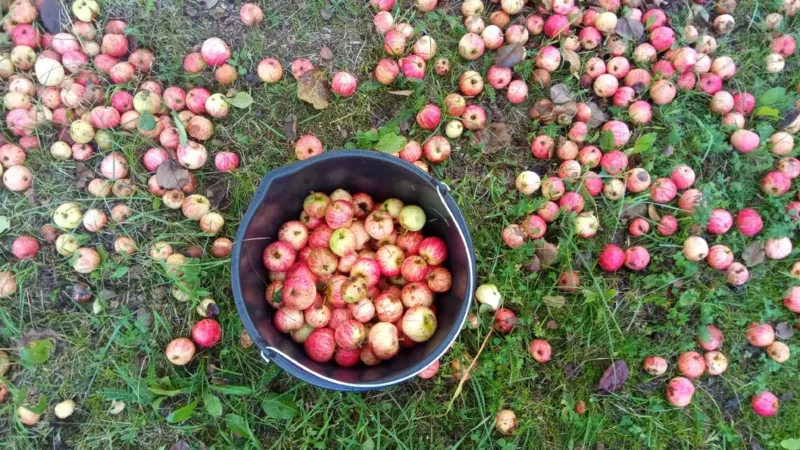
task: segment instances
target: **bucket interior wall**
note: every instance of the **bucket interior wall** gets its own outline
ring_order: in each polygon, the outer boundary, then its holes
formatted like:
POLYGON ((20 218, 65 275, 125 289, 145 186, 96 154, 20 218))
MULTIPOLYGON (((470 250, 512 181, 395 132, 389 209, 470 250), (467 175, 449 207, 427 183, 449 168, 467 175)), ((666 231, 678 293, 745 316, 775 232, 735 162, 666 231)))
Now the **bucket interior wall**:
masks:
MULTIPOLYGON (((246 324, 249 319, 259 336, 253 336, 259 347, 272 347, 304 367, 298 368, 343 383, 383 383, 406 378, 430 364, 458 331, 468 311, 472 287, 471 276, 471 245, 468 232, 463 229, 464 237, 459 231, 459 225, 452 220, 448 207, 461 218, 451 197, 445 205, 435 187, 421 171, 397 158, 378 155, 382 158, 358 156, 326 159, 314 164, 294 170, 289 165, 286 172, 277 176, 267 185, 262 185, 250 208, 258 207, 244 233, 238 260, 242 305, 245 311, 242 316, 246 324), (279 332, 272 323, 273 308, 265 302, 265 293, 268 283, 267 272, 262 262, 262 253, 266 246, 277 238, 278 230, 283 223, 300 218, 304 198, 312 191, 328 193, 341 187, 352 193, 363 192, 370 194, 377 202, 393 197, 401 198, 405 204, 417 204, 425 210, 428 219, 423 234, 442 238, 448 246, 448 255, 444 265, 452 273, 453 283, 450 291, 436 295, 434 304, 437 308, 438 327, 435 335, 428 341, 407 349, 402 348, 397 356, 376 366, 368 367, 361 363, 352 368, 341 368, 332 361, 326 364, 316 363, 306 356, 303 346, 294 342, 289 335, 279 332)), ((352 154, 370 152, 346 152, 352 154)))

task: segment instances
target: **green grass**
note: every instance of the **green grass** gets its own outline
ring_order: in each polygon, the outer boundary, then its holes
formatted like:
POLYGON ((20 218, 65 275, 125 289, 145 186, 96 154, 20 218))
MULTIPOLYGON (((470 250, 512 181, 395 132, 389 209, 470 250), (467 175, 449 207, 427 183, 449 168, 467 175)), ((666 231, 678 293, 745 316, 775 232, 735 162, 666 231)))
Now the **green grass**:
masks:
MULTIPOLYGON (((796 233, 782 210, 796 190, 779 199, 763 198, 757 182, 776 160, 764 146, 749 155, 736 154, 728 144, 729 133, 708 110, 708 97, 695 92, 680 93, 674 103, 655 109, 651 126, 635 128, 633 138, 656 131, 658 140, 636 163, 654 177, 667 176, 673 165, 688 162, 698 173, 698 187, 709 201, 694 216, 686 216, 665 205, 658 211, 677 215, 681 230, 669 239, 653 233, 632 239, 620 217, 629 204, 648 204, 648 194, 630 195, 623 201, 593 200, 603 228, 593 240, 573 236, 570 216, 551 224, 546 239, 560 246, 557 261, 535 274, 522 269, 534 255, 534 243, 510 251, 499 239, 502 229, 540 206, 540 196, 521 197, 512 184, 519 170, 556 170, 557 162, 533 161, 527 146, 536 134, 565 135, 566 129, 530 121, 527 109, 550 92, 531 86, 528 100, 522 106, 509 105, 503 93, 490 90, 472 102, 486 106, 491 122, 507 123, 512 129, 511 146, 487 155, 466 134, 454 143, 452 159, 431 171, 449 184, 470 225, 481 282, 495 282, 523 324, 509 335, 492 335, 459 396, 449 370, 450 362, 476 353, 491 328, 491 317, 482 313, 478 330, 465 329, 432 381, 416 380, 379 392, 352 394, 325 391, 300 383, 238 343, 242 327, 231 297, 229 259, 192 259, 186 269, 191 300, 177 303, 170 294, 175 279, 145 254, 151 242, 169 241, 180 251, 193 244, 208 249, 212 238, 199 234, 197 224, 157 206, 145 188, 148 176, 138 160, 150 143, 126 133, 115 133, 114 146, 128 157, 139 189, 133 198, 100 200, 75 187, 75 162, 55 162, 46 151, 30 152, 27 164, 35 175, 35 198, 0 191, 0 214, 10 218, 13 227, 0 236, 0 268, 13 268, 20 287, 17 295, 0 303, 0 344, 18 361, 17 339, 31 330, 51 330, 58 335, 48 361, 28 369, 15 364, 5 380, 15 394, 0 405, 0 434, 3 448, 167 448, 178 440, 214 448, 600 448, 688 448, 779 448, 783 440, 800 437, 800 408, 795 400, 784 400, 778 417, 758 419, 749 408, 749 396, 763 388, 789 398, 799 385, 797 357, 779 366, 746 342, 743 329, 753 320, 794 324, 796 317, 781 305, 782 290, 796 283, 787 272, 799 253, 751 268, 751 281, 736 290, 707 265, 688 262, 680 255, 680 243, 714 206, 736 211, 745 206, 757 207, 765 218, 765 230, 754 240, 734 232, 708 241, 728 245, 738 257, 751 241, 796 233), (68 201, 105 209, 124 201, 136 214, 127 224, 110 226, 98 235, 79 233, 90 245, 106 248, 101 269, 88 277, 80 276, 47 244, 34 262, 16 262, 9 247, 16 235, 37 235, 58 204, 68 201), (699 379, 693 405, 681 410, 670 406, 663 397, 667 376, 654 379, 638 369, 645 355, 664 355, 672 365, 667 375, 678 374, 674 365, 680 352, 695 349, 696 329, 709 322, 725 330, 729 370, 721 377, 699 379), (171 366, 161 352, 172 338, 186 335, 198 317, 194 307, 202 296, 214 297, 221 308, 224 341, 188 367, 171 366), (594 266, 601 247, 607 243, 647 246, 653 256, 648 271, 605 275, 594 266), (625 359, 632 373, 624 388, 614 395, 598 396, 596 383, 612 359, 625 359), (15 419, 15 406, 43 399, 49 406, 39 426, 26 429, 15 419), (494 431, 494 416, 501 407, 515 410, 521 426, 513 436, 501 437, 494 431), (102 310, 73 303, 66 291, 75 282, 89 282, 102 310), (536 364, 527 352, 528 342, 535 337, 550 340, 555 354, 550 364, 536 364), (571 295, 556 289, 557 274, 570 269, 580 272, 583 289, 571 295), (111 243, 119 234, 132 237, 142 251, 127 259, 113 253, 111 243), (76 400, 79 410, 64 422, 54 417, 51 406, 67 397, 76 400), (564 308, 547 307, 543 296, 565 295, 564 308), (169 423, 169 414, 182 415, 192 403, 197 407, 186 420, 169 423), (112 399, 127 403, 121 415, 108 415, 112 399), (586 415, 575 414, 573 405, 582 400, 588 405, 586 415), (282 395, 262 406, 269 392, 282 395), (290 420, 275 418, 293 411, 298 415, 290 420), (671 157, 661 153, 668 145, 675 148, 671 157)), ((195 3, 112 1, 102 4, 109 17, 125 17, 143 44, 158 55, 153 76, 167 85, 202 85, 224 93, 210 72, 188 77, 181 68, 182 56, 211 35, 222 37, 238 52, 242 73, 234 88, 252 93, 256 104, 217 122, 214 137, 206 143, 211 153, 229 148, 242 156, 242 168, 231 175, 199 170, 201 194, 212 186, 224 193, 220 208, 227 221, 224 234, 232 237, 262 175, 293 160, 293 144, 282 135, 288 115, 297 115, 297 133, 319 135, 328 151, 346 146, 360 130, 409 123, 408 137, 422 141, 429 135, 412 124, 416 109, 456 91, 458 75, 469 68, 485 73, 493 61, 493 54, 467 64, 455 51, 463 29, 457 3, 420 17, 404 1, 394 14, 437 39, 439 56, 449 57, 453 71, 442 79, 429 72, 424 84, 401 80, 389 89, 375 83, 370 73, 384 54, 365 1, 261 2, 266 16, 261 26, 245 30, 238 19, 238 5, 220 2, 209 11, 195 3), (363 83, 354 98, 336 99, 328 109, 319 112, 297 99, 291 74, 273 86, 250 85, 245 77, 264 56, 278 58, 287 70, 295 57, 307 57, 328 71, 349 70, 363 83), (323 63, 318 54, 322 46, 330 47, 335 59, 323 63), (390 95, 389 90, 412 90, 411 96, 390 95), (334 13, 329 21, 320 16, 321 7, 334 13), (221 7, 223 16, 219 21, 209 15, 221 7)), ((789 58, 783 74, 766 74, 763 16, 778 9, 779 3, 747 0, 736 9, 737 31, 719 39, 718 53, 733 56, 739 71, 725 88, 747 90, 759 96, 776 85, 788 89, 777 106, 784 110, 795 98, 800 74, 797 54, 789 58)), ((593 96, 562 68, 552 78, 565 81, 579 100, 593 96)), ((529 41, 529 58, 516 69, 529 80, 536 39, 529 41)), ((751 125, 765 139, 776 125, 768 119, 751 125)), ((686 21, 686 11, 670 15, 678 31, 686 21)), ((800 19, 786 22, 781 30, 798 34, 800 19)), ((610 108, 610 117, 624 119, 626 111, 610 108)), ((102 157, 96 154, 86 165, 95 169, 102 157)), ((799 351, 794 338, 787 341, 793 352, 799 351)))

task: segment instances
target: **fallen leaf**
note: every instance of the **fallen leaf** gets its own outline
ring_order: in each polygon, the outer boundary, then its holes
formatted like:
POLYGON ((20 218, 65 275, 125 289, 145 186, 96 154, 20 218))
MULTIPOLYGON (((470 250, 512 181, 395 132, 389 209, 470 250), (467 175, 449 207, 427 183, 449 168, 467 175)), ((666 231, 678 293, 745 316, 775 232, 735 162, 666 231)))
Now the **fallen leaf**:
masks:
POLYGON ((551 265, 556 259, 558 255, 558 247, 554 244, 549 243, 545 241, 539 241, 534 244, 536 249, 536 254, 539 258, 542 266, 546 267, 551 265))
POLYGON ((569 88, 563 83, 559 83, 554 85, 550 89, 550 95, 551 99, 554 104, 563 104, 572 101, 573 97, 569 91, 569 88))
POLYGON ((525 57, 526 52, 524 46, 520 42, 504 45, 497 50, 495 65, 505 68, 511 68, 522 62, 525 57))
POLYGON ((787 111, 782 121, 778 124, 778 128, 782 129, 786 128, 794 122, 800 115, 800 108, 792 108, 787 111))
POLYGON ((413 94, 415 92, 411 90, 400 90, 398 91, 389 91, 389 93, 393 95, 404 96, 409 96, 413 94))
POLYGON ((213 207, 218 208, 227 201, 227 189, 224 183, 221 181, 208 186, 205 190, 205 195, 209 200, 209 202, 213 207))
POLYGON ((633 201, 624 204, 620 212, 619 219, 624 223, 626 223, 634 218, 644 216, 648 212, 648 208, 646 203, 633 201))
POLYGON ((76 174, 75 187, 79 189, 85 188, 92 179, 94 179, 94 175, 92 171, 82 162, 76 162, 76 174))
POLYGON ((294 141, 297 136, 297 116, 294 114, 289 114, 286 119, 283 130, 285 136, 288 141, 294 141))
POLYGON ((331 19, 333 15, 332 11, 328 8, 321 8, 320 11, 320 15, 323 20, 327 21, 331 19))
POLYGON ((203 5, 206 9, 210 9, 216 6, 219 0, 204 0, 203 5))
POLYGON ((579 377, 582 373, 581 366, 573 362, 565 364, 565 374, 567 378, 574 379, 579 377))
POLYGON ((170 450, 190 450, 191 448, 188 442, 184 440, 179 440, 171 445, 169 449, 170 450))
POLYGON ((606 369, 598 384, 598 390, 602 393, 609 394, 622 388, 628 377, 629 373, 628 366, 624 360, 617 360, 606 369))
POLYGON ((331 93, 328 80, 324 71, 317 69, 313 69, 302 75, 298 81, 297 90, 297 94, 299 99, 308 103, 312 104, 314 108, 319 110, 327 108, 331 97, 331 93))
POLYGON ((230 105, 234 107, 239 109, 243 109, 247 108, 253 104, 254 100, 250 94, 246 92, 239 92, 229 101, 230 105))
POLYGON ((788 391, 781 396, 781 401, 786 402, 786 401, 790 401, 793 397, 794 395, 793 391, 788 391))
POLYGON ((591 117, 587 123, 587 125, 590 129, 594 129, 607 122, 608 118, 605 112, 594 102, 588 102, 587 104, 591 111, 591 117))
POLYGON ((331 50, 327 46, 323 46, 320 51, 320 55, 321 59, 326 60, 332 60, 333 58, 333 54, 331 50))
POLYGON ((253 346, 254 342, 245 329, 243 329, 240 335, 240 344, 242 348, 247 349, 253 346))
POLYGON ((562 296, 545 296, 541 299, 545 305, 549 307, 558 309, 562 308, 565 304, 566 299, 562 296))
POLYGON ((775 335, 779 338, 783 340, 787 340, 791 338, 794 334, 793 327, 786 322, 781 322, 776 325, 775 330, 775 335))
POLYGON ((36 204, 36 193, 35 189, 31 187, 31 188, 28 189, 24 191, 24 195, 28 201, 32 204, 36 204))
POLYGON ((9 229, 10 229, 11 224, 10 219, 6 216, 0 216, 0 235, 9 229))
POLYGON ((25 348, 32 342, 47 339, 56 339, 62 336, 53 330, 49 328, 44 329, 35 329, 26 331, 17 341, 17 346, 21 348, 25 348))
POLYGON ((570 120, 577 115, 577 102, 573 101, 569 101, 569 102, 561 104, 557 104, 553 109, 552 113, 556 120, 561 120, 567 118, 570 120))
POLYGON ((631 18, 622 18, 617 21, 615 31, 616 33, 626 39, 637 42, 641 40, 644 34, 644 26, 640 20, 635 20, 631 18))
POLYGON ((108 411, 109 414, 113 415, 117 415, 121 413, 122 413, 126 406, 124 402, 122 401, 112 400, 111 405, 111 406, 108 411))
POLYGON ((568 49, 561 49, 561 53, 564 60, 570 64, 570 72, 574 74, 579 72, 581 67, 580 62, 580 58, 574 50, 568 49))
POLYGON ((510 145, 511 139, 511 131, 509 125, 502 123, 494 123, 473 132, 473 145, 484 144, 483 152, 486 154, 492 154, 510 145))
POLYGON ((659 222, 661 219, 661 215, 659 214, 655 205, 652 204, 648 206, 648 216, 651 220, 655 222, 659 222))
POLYGON ((672 144, 668 144, 661 153, 663 157, 669 157, 673 155, 675 150, 674 146, 672 144))
POLYGON ((535 254, 532 258, 530 263, 525 265, 524 266, 525 269, 530 272, 537 272, 541 269, 541 265, 540 258, 536 255, 535 254))
POLYGON ((164 189, 180 189, 187 185, 190 181, 190 175, 188 170, 182 166, 176 161, 172 159, 168 159, 167 161, 158 166, 156 173, 156 180, 160 187, 164 189))
POLYGON ((39 9, 42 21, 47 31, 54 35, 62 32, 62 23, 65 18, 65 10, 62 6, 61 2, 57 0, 45 0, 39 9))
POLYGON ((555 322, 557 321, 551 319, 551 320, 548 321, 546 325, 548 329, 549 329, 553 330, 558 329, 558 322, 555 322))
POLYGON ((758 242, 754 242, 749 244, 742 253, 742 259, 745 263, 746 266, 751 267, 757 266, 765 261, 765 253, 762 245, 758 242))

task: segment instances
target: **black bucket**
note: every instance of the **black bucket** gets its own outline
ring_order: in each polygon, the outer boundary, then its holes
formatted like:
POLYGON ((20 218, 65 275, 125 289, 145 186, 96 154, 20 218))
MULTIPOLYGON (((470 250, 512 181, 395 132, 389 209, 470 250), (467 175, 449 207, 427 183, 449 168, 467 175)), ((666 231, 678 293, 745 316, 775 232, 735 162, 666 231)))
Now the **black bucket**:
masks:
POLYGON ((322 388, 349 391, 360 391, 380 389, 400 383, 416 375, 442 356, 456 339, 469 313, 474 287, 476 270, 472 243, 466 223, 447 186, 416 167, 396 157, 373 151, 344 150, 327 153, 271 171, 263 179, 238 229, 232 256, 232 283, 236 305, 246 330, 260 350, 265 360, 272 361, 297 378, 322 388), (295 343, 290 336, 277 330, 272 323, 274 309, 265 302, 265 293, 269 280, 261 259, 265 247, 275 239, 282 223, 299 218, 304 198, 312 191, 329 193, 338 188, 344 188, 351 192, 366 192, 378 201, 394 197, 423 208, 428 219, 423 233, 442 238, 448 246, 448 257, 443 265, 452 273, 452 288, 446 293, 436 295, 438 330, 430 340, 410 348, 402 348, 397 356, 376 366, 369 367, 360 363, 353 368, 343 368, 334 363, 320 364, 310 359, 301 344, 295 343))

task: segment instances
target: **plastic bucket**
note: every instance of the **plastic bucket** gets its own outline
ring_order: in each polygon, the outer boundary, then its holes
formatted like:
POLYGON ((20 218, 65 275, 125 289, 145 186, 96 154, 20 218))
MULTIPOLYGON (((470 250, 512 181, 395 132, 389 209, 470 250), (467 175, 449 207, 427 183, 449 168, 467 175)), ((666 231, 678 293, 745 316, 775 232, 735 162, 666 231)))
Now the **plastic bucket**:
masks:
POLYGON ((474 289, 476 271, 472 242, 464 219, 446 185, 399 158, 377 152, 358 150, 343 150, 328 153, 273 170, 264 177, 239 227, 232 252, 232 282, 235 302, 245 328, 265 359, 273 362, 292 375, 313 385, 328 389, 351 391, 376 390, 400 383, 416 375, 442 356, 456 339, 469 313, 474 289), (443 238, 448 248, 448 257, 443 265, 451 272, 453 280, 451 291, 436 295, 434 304, 437 308, 438 330, 430 340, 410 348, 402 348, 397 356, 376 366, 366 366, 361 363, 351 368, 340 367, 334 362, 320 364, 308 358, 302 345, 293 341, 290 336, 277 330, 272 323, 273 308, 265 302, 265 293, 269 280, 261 259, 264 248, 276 238, 281 224, 299 217, 305 197, 312 191, 329 193, 338 188, 344 188, 352 193, 366 192, 378 201, 394 197, 423 208, 428 219, 423 233, 443 238))

